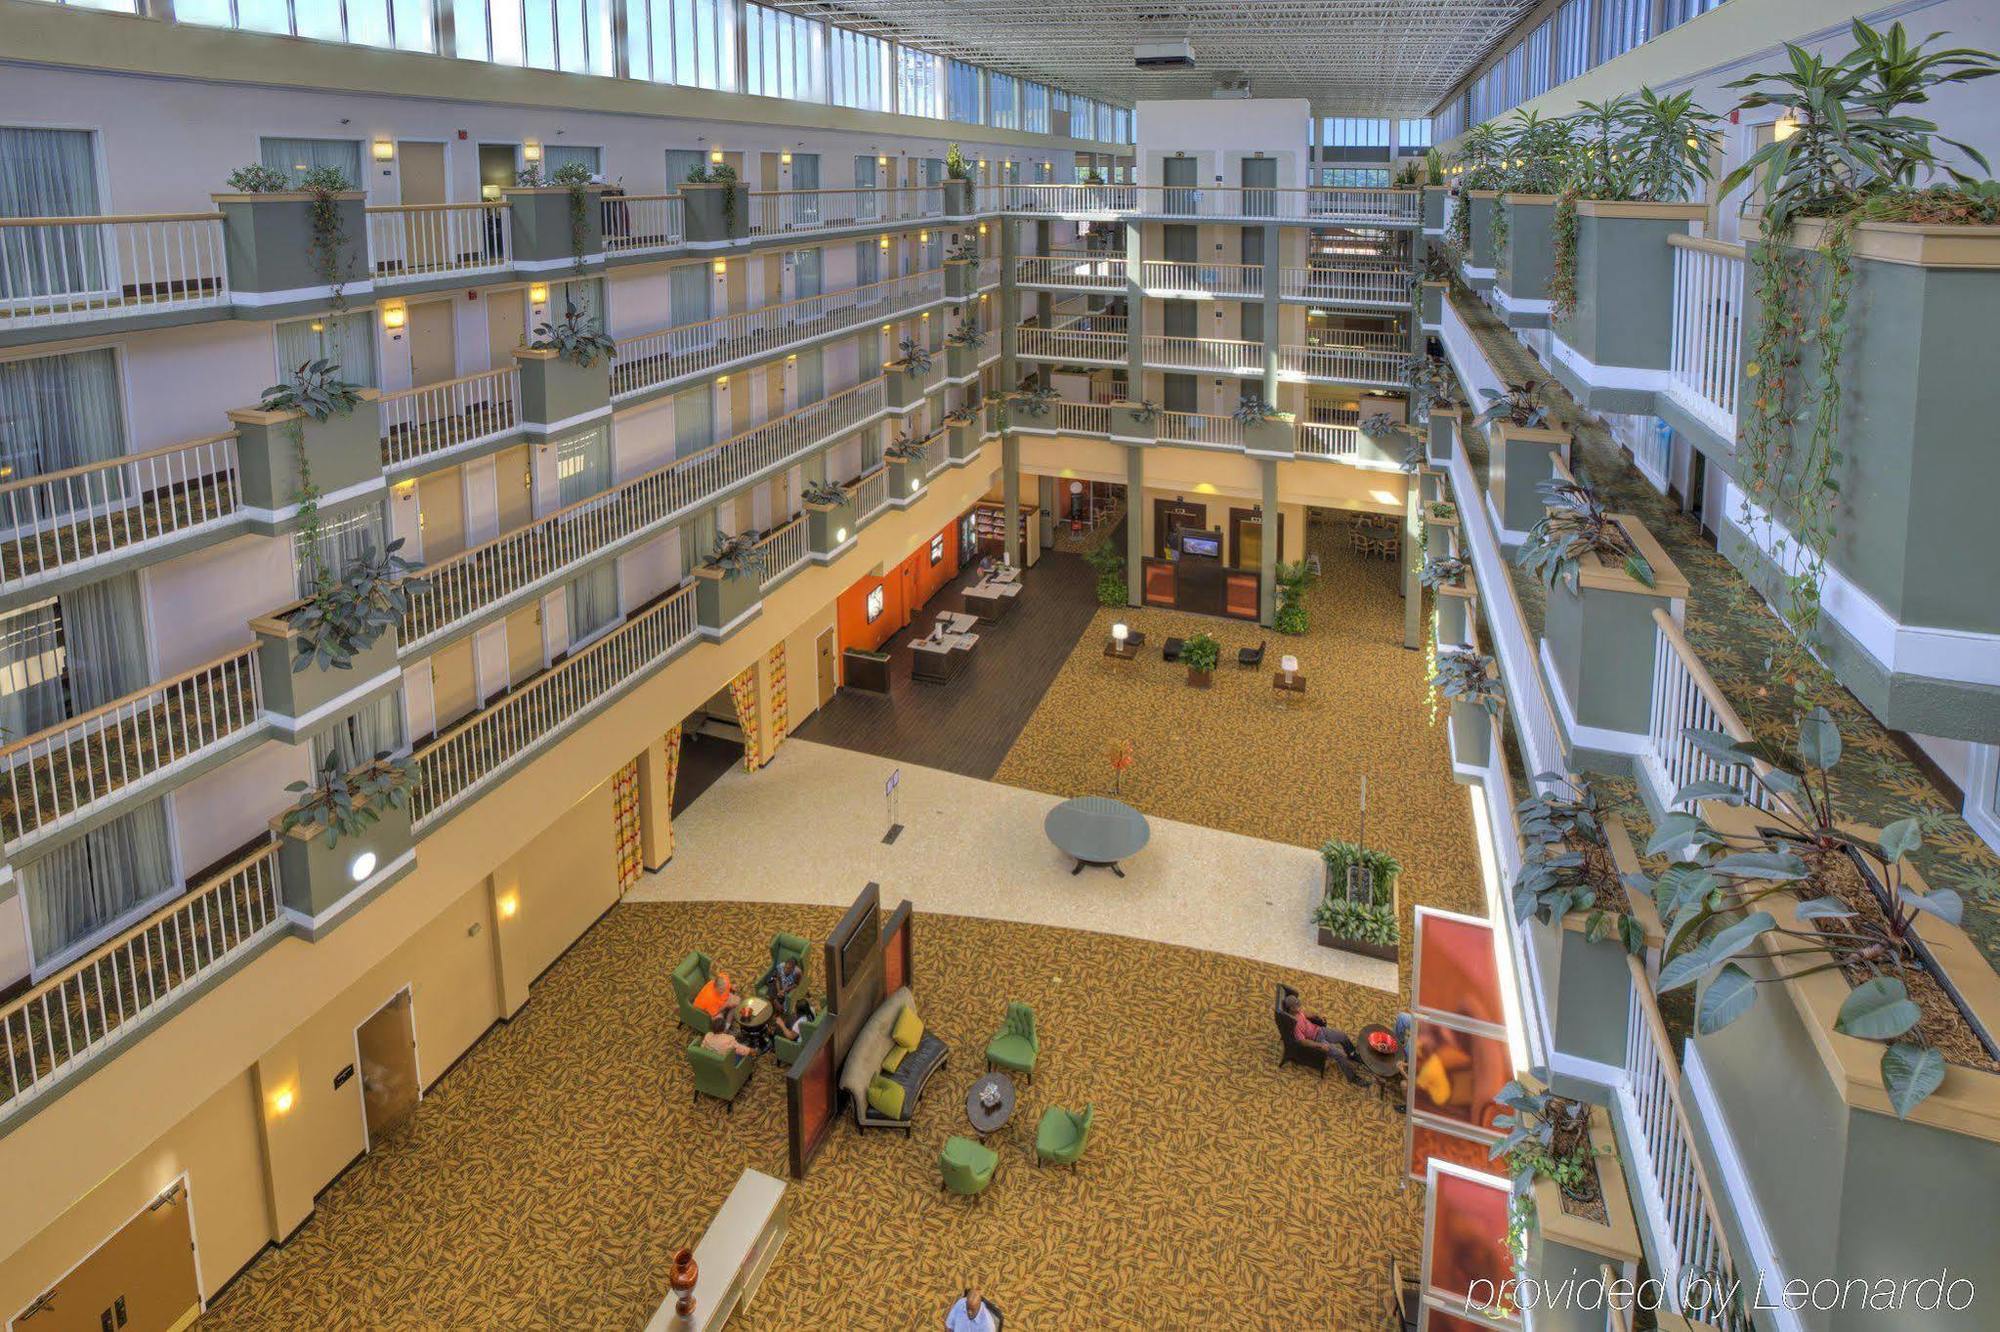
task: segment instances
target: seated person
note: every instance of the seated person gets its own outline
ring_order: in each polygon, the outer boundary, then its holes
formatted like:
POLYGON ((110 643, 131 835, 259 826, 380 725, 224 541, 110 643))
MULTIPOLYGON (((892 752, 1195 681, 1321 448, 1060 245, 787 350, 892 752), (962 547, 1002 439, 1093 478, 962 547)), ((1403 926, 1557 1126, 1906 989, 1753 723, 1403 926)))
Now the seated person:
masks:
POLYGON ((790 996, 804 979, 803 969, 793 960, 785 957, 771 974, 767 983, 766 990, 775 1007, 781 1014, 791 1007, 790 996))
POLYGON ((740 1005, 740 997, 734 990, 728 973, 718 971, 693 998, 693 1005, 709 1016, 715 1029, 726 1027, 730 1015, 740 1005))
POLYGON ((744 1044, 725 1028, 717 1028, 701 1038, 701 1043, 704 1048, 720 1054, 731 1055, 738 1059, 754 1056, 757 1052, 754 1048, 744 1044))
POLYGON ((945 1325, 948 1332, 997 1332, 998 1324, 991 1309, 986 1306, 980 1295, 976 1284, 968 1284, 961 1299, 953 1304, 946 1317, 945 1325))
POLYGON ((813 1019, 815 1012, 810 1000, 802 997, 795 1002, 789 1021, 782 1007, 775 1008, 772 1020, 773 1027, 787 1040, 797 1040, 799 1028, 813 1019))
POLYGON ((1283 1011, 1294 1020, 1294 1037, 1302 1043, 1316 1044, 1330 1050, 1337 1048, 1351 1059, 1356 1055, 1355 1047, 1346 1033, 1326 1025, 1318 1015, 1304 1011, 1297 995, 1287 995, 1283 1002, 1283 1011))

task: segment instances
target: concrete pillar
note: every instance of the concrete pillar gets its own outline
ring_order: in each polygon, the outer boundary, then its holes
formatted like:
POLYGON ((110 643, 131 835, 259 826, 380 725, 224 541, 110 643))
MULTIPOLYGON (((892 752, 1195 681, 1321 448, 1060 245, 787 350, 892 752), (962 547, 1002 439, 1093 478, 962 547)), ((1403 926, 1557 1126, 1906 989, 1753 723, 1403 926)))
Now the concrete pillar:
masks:
POLYGON ((1422 563, 1420 509, 1421 486, 1418 477, 1410 476, 1406 478, 1406 497, 1401 552, 1402 594, 1404 598, 1404 647, 1413 650, 1420 649, 1423 641, 1422 622, 1423 595, 1419 577, 1422 563))
POLYGON ((1002 339, 1000 366, 1000 392, 1012 392, 1019 384, 1019 372, 1016 354, 1016 329, 1020 323, 1019 290, 1016 284, 1018 249, 1015 220, 1002 216, 993 225, 998 229, 1000 241, 1000 331, 1002 339))
POLYGON ((1274 406, 1278 405, 1279 353, 1282 337, 1280 323, 1281 308, 1280 293, 1282 232, 1276 223, 1266 223, 1262 225, 1263 243, 1263 344, 1262 353, 1263 369, 1261 393, 1264 401, 1274 406))
POLYGON ((1127 397, 1133 402, 1144 401, 1144 363, 1143 359, 1145 302, 1142 289, 1143 225, 1137 222, 1128 222, 1124 225, 1126 260, 1126 299, 1128 323, 1127 362, 1127 397))
POLYGON ((1265 458, 1259 460, 1262 514, 1262 533, 1259 581, 1260 585, 1259 623, 1269 628, 1274 622, 1276 604, 1276 572, 1279 520, 1278 479, 1275 459, 1265 458))
POLYGON ((678 748, 678 736, 671 745, 664 735, 650 743, 639 757, 639 803, 642 864, 648 872, 660 870, 671 858, 671 810, 672 796, 667 779, 673 748, 678 748))
POLYGON ((1143 560, 1145 553, 1143 537, 1143 494, 1145 463, 1144 446, 1130 444, 1127 448, 1127 486, 1126 550, 1128 603, 1134 606, 1143 605, 1143 560))
POLYGON ((1005 546, 1008 561, 1026 568, 1026 554, 1022 539, 1022 526, 1020 516, 1020 449, 1018 437, 1011 430, 1002 436, 1003 497, 1005 546))

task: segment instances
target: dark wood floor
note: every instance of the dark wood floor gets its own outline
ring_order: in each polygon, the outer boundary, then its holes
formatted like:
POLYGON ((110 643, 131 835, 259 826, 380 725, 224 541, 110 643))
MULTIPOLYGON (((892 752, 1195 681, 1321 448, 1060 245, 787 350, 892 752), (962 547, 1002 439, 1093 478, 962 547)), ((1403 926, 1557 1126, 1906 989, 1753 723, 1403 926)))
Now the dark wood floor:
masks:
POLYGON ((1038 564, 1023 573, 1024 589, 1014 610, 999 622, 979 626, 980 641, 971 660, 954 680, 941 684, 912 681, 908 639, 928 633, 939 612, 964 609, 962 589, 978 579, 969 573, 939 592, 908 627, 883 646, 891 657, 891 693, 886 696, 845 688, 795 732, 801 738, 990 780, 1097 609, 1094 571, 1080 557, 1046 550, 1038 564))
POLYGON ((684 733, 675 783, 672 816, 679 817, 711 786, 722 776, 742 762, 743 749, 741 744, 705 735, 684 733))

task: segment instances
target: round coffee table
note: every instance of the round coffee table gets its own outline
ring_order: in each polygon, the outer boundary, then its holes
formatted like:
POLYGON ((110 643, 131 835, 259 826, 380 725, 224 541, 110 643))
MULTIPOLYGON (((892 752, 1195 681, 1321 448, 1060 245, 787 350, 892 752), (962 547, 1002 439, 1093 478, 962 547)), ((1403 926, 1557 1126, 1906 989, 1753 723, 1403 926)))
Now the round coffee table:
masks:
POLYGON ((770 1044, 770 1025, 774 1010, 769 1000, 761 997, 751 997, 744 1001, 738 1013, 738 1025, 745 1043, 761 1050, 769 1049, 770 1044))
POLYGON ((984 1074, 974 1082, 968 1092, 966 1106, 969 1122, 982 1139, 1006 1125, 1017 1104, 1016 1090, 1007 1072, 995 1070, 984 1074), (996 1098, 990 1106, 981 1098, 989 1087, 996 1093, 996 1098))
POLYGON ((1055 806, 1045 818, 1045 832, 1058 850, 1074 859, 1073 876, 1087 866, 1108 867, 1120 878, 1124 876, 1118 862, 1139 852, 1149 841, 1150 829, 1145 817, 1133 807, 1111 798, 1093 796, 1070 799, 1055 806))
MULTIPOLYGON (((1370 1036, 1377 1033, 1394 1037, 1389 1029, 1378 1024, 1369 1024, 1357 1034, 1355 1045, 1357 1058, 1363 1069, 1373 1077, 1385 1095, 1393 1096, 1406 1075, 1401 1052, 1381 1053, 1371 1047, 1370 1036)), ((1402 1108, 1399 1101, 1396 1108, 1402 1108)))

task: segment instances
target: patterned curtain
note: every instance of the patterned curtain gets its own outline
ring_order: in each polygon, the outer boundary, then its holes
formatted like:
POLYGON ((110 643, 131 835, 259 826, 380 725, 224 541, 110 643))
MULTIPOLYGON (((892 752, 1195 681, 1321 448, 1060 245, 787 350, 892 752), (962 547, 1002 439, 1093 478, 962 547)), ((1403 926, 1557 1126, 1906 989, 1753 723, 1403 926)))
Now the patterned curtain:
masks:
POLYGON ((675 846, 671 814, 677 787, 678 764, 681 747, 682 729, 678 724, 667 731, 663 739, 665 747, 665 790, 662 801, 669 814, 664 832, 664 861, 671 859, 675 846))
POLYGON ((785 643, 780 641, 771 648, 766 660, 766 669, 770 680, 771 702, 770 755, 773 756, 788 732, 788 692, 785 643))
POLYGON ((746 771, 755 772, 762 764, 761 747, 758 728, 758 710, 756 668, 754 662, 730 682, 730 688, 738 723, 744 735, 744 764, 746 771))
POLYGON ((641 826, 639 794, 640 761, 635 759, 614 775, 612 786, 614 822, 614 844, 620 894, 621 898, 636 885, 642 873, 641 826))

